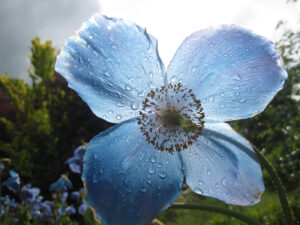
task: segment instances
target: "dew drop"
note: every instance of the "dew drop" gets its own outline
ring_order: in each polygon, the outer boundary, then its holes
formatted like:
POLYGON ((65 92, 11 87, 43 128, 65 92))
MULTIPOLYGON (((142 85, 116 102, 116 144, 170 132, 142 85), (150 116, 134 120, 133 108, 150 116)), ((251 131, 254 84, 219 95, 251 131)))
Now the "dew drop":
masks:
POLYGON ((109 110, 108 113, 110 115, 112 115, 113 114, 113 110, 109 110))
POLYGON ((226 186, 226 178, 225 177, 221 179, 221 184, 224 186, 226 186))
POLYGON ((242 103, 246 102, 246 99, 242 99, 238 102, 242 103))
POLYGON ((214 47, 214 44, 212 43, 209 44, 210 47, 214 47))
POLYGON ((149 72, 149 77, 152 78, 153 76, 153 72, 149 72))
POLYGON ((201 195, 203 194, 203 193, 202 189, 201 189, 197 187, 194 189, 195 192, 201 195))
POLYGON ((207 171, 207 175, 211 175, 212 172, 211 169, 208 169, 207 171))
POLYGON ((128 85, 125 85, 125 90, 127 91, 131 91, 132 89, 132 87, 128 85))
POLYGON ((197 69, 197 67, 193 67, 192 70, 193 74, 197 69))
POLYGON ((155 172, 155 167, 151 166, 150 166, 148 170, 149 175, 150 174, 154 174, 155 172))
POLYGON ((176 82, 176 77, 174 76, 172 77, 171 78, 171 82, 174 83, 176 82))
POLYGON ((124 106, 123 102, 118 102, 117 105, 119 107, 124 107, 124 106))
POLYGON ((221 186, 217 183, 216 182, 215 186, 217 189, 221 186))
POLYGON ((118 114, 117 116, 116 114, 116 119, 119 120, 123 119, 122 118, 122 115, 118 114))
POLYGON ((156 162, 156 156, 154 155, 152 155, 150 159, 151 162, 154 163, 156 162))
POLYGON ((204 184, 203 181, 199 180, 198 183, 199 185, 203 185, 204 184))
POLYGON ((139 104, 134 102, 131 104, 131 108, 134 110, 137 110, 139 108, 139 104))
POLYGON ((147 186, 146 185, 142 185, 140 188, 141 192, 146 192, 147 190, 147 186))
POLYGON ((226 93, 222 92, 219 94, 223 97, 226 95, 224 94, 226 93))
POLYGON ((239 96, 240 94, 241 93, 237 92, 236 91, 235 96, 239 96))
POLYGON ((159 177, 163 179, 166 178, 167 175, 165 171, 159 171, 158 176, 159 174, 159 177))

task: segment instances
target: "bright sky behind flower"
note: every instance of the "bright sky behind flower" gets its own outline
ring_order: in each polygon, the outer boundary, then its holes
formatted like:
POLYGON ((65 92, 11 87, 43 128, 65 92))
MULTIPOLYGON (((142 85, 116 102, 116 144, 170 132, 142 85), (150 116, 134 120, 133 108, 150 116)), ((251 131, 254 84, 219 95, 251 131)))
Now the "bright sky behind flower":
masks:
POLYGON ((108 16, 122 18, 132 21, 141 26, 147 28, 148 32, 157 38, 159 42, 159 52, 165 64, 168 64, 180 43, 191 33, 204 28, 220 24, 237 24, 249 29, 274 41, 276 40, 274 29, 278 21, 282 19, 288 21, 290 26, 295 27, 299 21, 300 3, 292 4, 294 3, 287 4, 285 0, 188 0, 67 0, 5 0, 0 2, 0 26, 1 30, 0 37, 0 74, 6 72, 10 72, 13 77, 22 77, 29 81, 27 74, 27 70, 29 63, 27 56, 30 52, 28 47, 31 41, 36 35, 40 36, 43 41, 48 39, 52 40, 55 47, 60 48, 63 44, 66 38, 73 34, 80 26, 84 20, 88 19, 94 12, 100 12, 108 16))

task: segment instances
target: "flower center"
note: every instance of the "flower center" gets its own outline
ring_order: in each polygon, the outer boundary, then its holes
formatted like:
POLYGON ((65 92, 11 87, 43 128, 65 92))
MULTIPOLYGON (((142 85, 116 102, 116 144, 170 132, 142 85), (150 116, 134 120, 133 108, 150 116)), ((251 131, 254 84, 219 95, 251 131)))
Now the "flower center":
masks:
POLYGON ((173 85, 169 83, 167 87, 163 86, 159 89, 153 90, 149 93, 143 102, 142 111, 138 112, 141 116, 137 118, 140 129, 145 136, 147 141, 153 145, 157 149, 163 151, 168 151, 172 153, 175 151, 179 152, 184 149, 188 148, 188 146, 198 139, 204 126, 203 118, 205 117, 201 103, 192 92, 192 89, 183 88, 181 83, 173 85))

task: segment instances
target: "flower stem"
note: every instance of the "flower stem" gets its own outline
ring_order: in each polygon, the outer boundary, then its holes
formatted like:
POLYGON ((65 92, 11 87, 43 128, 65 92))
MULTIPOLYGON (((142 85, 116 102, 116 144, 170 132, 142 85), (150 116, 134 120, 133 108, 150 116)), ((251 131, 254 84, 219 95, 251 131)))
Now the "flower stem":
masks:
POLYGON ((259 225, 259 223, 258 223, 251 218, 242 214, 241 214, 225 208, 215 206, 204 204, 187 204, 179 203, 175 203, 169 208, 172 209, 193 209, 209 211, 223 214, 229 216, 233 217, 242 221, 248 224, 253 225, 259 225))
POLYGON ((289 204, 282 184, 278 175, 273 167, 257 148, 253 145, 252 145, 256 153, 259 158, 261 163, 265 169, 266 169, 269 174, 276 189, 279 197, 280 202, 282 207, 283 213, 285 217, 287 225, 293 225, 293 218, 289 204))

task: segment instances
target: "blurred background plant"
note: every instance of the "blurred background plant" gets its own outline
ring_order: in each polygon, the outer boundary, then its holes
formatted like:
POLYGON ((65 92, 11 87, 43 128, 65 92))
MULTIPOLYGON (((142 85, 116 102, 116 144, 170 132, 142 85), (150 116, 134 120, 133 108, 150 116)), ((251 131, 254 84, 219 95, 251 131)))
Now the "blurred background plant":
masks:
MULTIPOLYGON (((99 224, 94 220, 92 211, 86 205, 84 199, 84 193, 80 176, 85 143, 95 135, 112 125, 95 116, 84 102, 69 88, 63 78, 54 72, 55 57, 57 53, 49 40, 42 44, 39 38, 35 38, 31 43, 30 67, 28 71, 32 84, 26 84, 23 80, 13 78, 8 74, 0 75, 0 154, 2 159, 0 163, 0 182, 2 177, 6 178, 0 186, 0 224, 99 224)), ((232 126, 260 149, 276 169, 285 187, 295 215, 299 224, 300 206, 299 196, 300 168, 300 112, 300 63, 299 59, 300 33, 289 30, 282 21, 277 28, 283 32, 282 38, 276 45, 289 74, 285 87, 273 100, 264 112, 250 119, 233 122, 232 126)), ((283 218, 279 203, 268 175, 265 173, 266 190, 260 203, 254 206, 248 207, 229 206, 217 200, 196 195, 185 186, 177 202, 194 203, 206 203, 226 207, 245 214, 256 220, 261 224, 284 224, 283 218)), ((178 224, 182 225, 205 224, 242 224, 241 222, 221 215, 193 210, 186 211, 171 209, 160 214, 153 224, 178 224)))

